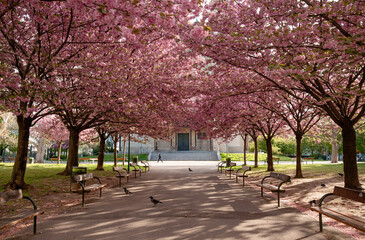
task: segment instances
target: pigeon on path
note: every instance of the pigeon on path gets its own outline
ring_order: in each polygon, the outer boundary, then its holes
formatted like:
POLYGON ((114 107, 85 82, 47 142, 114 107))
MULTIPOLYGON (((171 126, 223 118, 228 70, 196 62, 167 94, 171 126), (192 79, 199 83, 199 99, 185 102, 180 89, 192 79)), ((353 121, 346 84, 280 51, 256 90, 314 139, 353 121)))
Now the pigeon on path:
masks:
POLYGON ((338 175, 342 177, 343 176, 345 175, 341 173, 338 173, 338 175))
POLYGON ((132 192, 131 192, 125 187, 123 188, 126 195, 132 194, 132 192))
POLYGON ((190 168, 187 169, 191 172, 194 171, 190 168))
POLYGON ((160 201, 156 199, 155 199, 151 196, 149 197, 151 201, 154 205, 155 206, 159 203, 164 203, 160 201))
POLYGON ((321 186, 324 187, 327 185, 323 183, 322 182, 321 186))

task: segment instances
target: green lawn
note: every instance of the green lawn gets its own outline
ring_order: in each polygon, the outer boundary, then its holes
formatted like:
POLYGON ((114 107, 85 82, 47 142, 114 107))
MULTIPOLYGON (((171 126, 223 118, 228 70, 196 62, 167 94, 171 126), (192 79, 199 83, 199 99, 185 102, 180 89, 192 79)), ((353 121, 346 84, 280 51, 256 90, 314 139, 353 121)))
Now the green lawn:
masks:
MULTIPOLYGON (((133 158, 133 157, 138 156, 139 161, 146 160, 148 160, 148 154, 131 154, 131 162, 133 158)), ((114 155, 112 154, 105 154, 104 157, 104 161, 114 161, 114 155)), ((91 155, 89 156, 82 156, 85 158, 98 158, 98 155, 91 155)), ((123 154, 117 154, 117 158, 122 158, 123 156, 123 154)), ((125 157, 128 158, 128 156, 126 153, 125 157)), ((62 161, 67 161, 64 159, 62 159, 62 161)), ((79 158, 81 158, 80 156, 79 158)))
MULTIPOLYGON (((325 178, 333 176, 338 176, 338 173, 343 173, 343 163, 339 164, 302 164, 302 172, 305 178, 321 177, 325 178)), ((296 164, 274 164, 274 168, 275 172, 278 172, 294 176, 296 171, 296 164)), ((267 165, 259 165, 257 169, 252 166, 252 174, 258 174, 267 175, 267 165)), ((365 181, 365 163, 358 163, 358 169, 359 177, 361 181, 365 181)), ((236 169, 240 168, 242 166, 237 166, 233 168, 236 169)))
MULTIPOLYGON (((227 157, 231 158, 232 161, 243 161, 244 157, 243 153, 227 153, 229 154, 224 153, 220 153, 222 161, 223 159, 224 161, 227 157)), ((293 161, 292 158, 285 156, 277 155, 273 155, 273 158, 279 158, 279 161, 293 161)), ((246 160, 249 161, 254 161, 254 153, 246 153, 246 160)), ((258 154, 258 161, 266 161, 267 155, 265 154, 258 154)), ((323 159, 315 159, 315 161, 323 161, 323 159)))
MULTIPOLYGON (((56 174, 62 172, 65 168, 67 164, 28 164, 27 167, 25 177, 25 182, 31 185, 35 188, 55 189, 54 192, 58 188, 51 183, 55 182, 61 182, 64 184, 70 184, 70 176, 61 176, 56 174)), ((82 163, 78 166, 83 167, 87 167, 87 173, 93 173, 97 176, 106 177, 114 177, 116 173, 112 171, 113 165, 111 164, 104 164, 104 171, 95 170, 97 165, 95 164, 82 164, 82 163)), ((0 163, 0 191, 4 191, 4 185, 9 182, 11 175, 13 167, 13 163, 0 163)))

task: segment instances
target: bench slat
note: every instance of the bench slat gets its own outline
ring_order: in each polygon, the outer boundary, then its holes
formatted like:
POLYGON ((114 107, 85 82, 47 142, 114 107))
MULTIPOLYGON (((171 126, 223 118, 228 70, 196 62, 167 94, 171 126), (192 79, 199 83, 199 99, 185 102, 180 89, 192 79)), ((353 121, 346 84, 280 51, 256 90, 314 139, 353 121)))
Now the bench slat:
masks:
POLYGON ((352 215, 345 215, 335 211, 329 208, 321 207, 315 206, 317 207, 311 207, 310 209, 317 212, 327 216, 345 224, 365 232, 365 224, 364 220, 361 219, 356 216, 352 215))
POLYGON ((85 186, 84 190, 86 191, 90 191, 97 190, 106 186, 106 184, 91 184, 93 185, 85 186))
MULTIPOLYGON (((273 192, 278 192, 278 187, 268 184, 260 184, 259 186, 263 187, 264 188, 268 189, 273 192)), ((280 188, 280 192, 285 192, 285 189, 280 188)))
POLYGON ((77 182, 84 181, 88 180, 93 179, 93 175, 92 173, 88 173, 86 174, 82 174, 74 176, 74 180, 77 182))
POLYGON ((342 188, 342 187, 335 186, 334 189, 333 194, 338 196, 346 198, 359 202, 365 203, 365 192, 360 191, 346 188, 342 188))
POLYGON ((6 218, 2 217, 0 220, 0 229, 4 229, 11 226, 15 225, 18 223, 31 218, 38 215, 43 214, 43 211, 39 210, 28 210, 30 211, 26 211, 13 216, 5 217, 6 218))
POLYGON ((271 172, 270 175, 270 177, 274 177, 275 178, 283 180, 281 181, 286 181, 290 180, 290 176, 284 174, 273 172, 271 172))

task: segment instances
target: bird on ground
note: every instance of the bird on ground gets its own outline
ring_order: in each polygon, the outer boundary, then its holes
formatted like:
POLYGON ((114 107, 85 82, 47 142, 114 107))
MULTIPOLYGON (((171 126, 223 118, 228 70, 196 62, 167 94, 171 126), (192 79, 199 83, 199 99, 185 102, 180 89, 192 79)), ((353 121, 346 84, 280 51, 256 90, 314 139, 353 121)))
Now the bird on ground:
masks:
POLYGON ((327 185, 323 183, 322 182, 321 186, 324 187, 327 185))
POLYGON ((132 192, 131 192, 125 187, 123 188, 126 195, 132 194, 132 192))
POLYGON ((193 171, 191 168, 188 168, 188 169, 190 172, 193 171))
POLYGON ((308 203, 312 206, 316 205, 316 200, 313 200, 308 203))
POLYGON ((338 175, 342 177, 343 176, 345 175, 341 173, 338 173, 338 175))
POLYGON ((159 203, 164 203, 160 201, 156 199, 155 199, 151 196, 149 197, 151 201, 154 205, 155 206, 159 203))

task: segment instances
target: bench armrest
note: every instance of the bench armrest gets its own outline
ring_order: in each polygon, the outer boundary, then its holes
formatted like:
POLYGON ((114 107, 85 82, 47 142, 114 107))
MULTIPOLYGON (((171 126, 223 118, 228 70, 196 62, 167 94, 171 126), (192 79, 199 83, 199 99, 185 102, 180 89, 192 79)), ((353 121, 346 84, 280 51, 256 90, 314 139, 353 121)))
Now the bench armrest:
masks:
POLYGON ((23 199, 27 199, 32 203, 34 210, 37 210, 37 207, 33 199, 27 196, 23 196, 23 199))
POLYGON ((326 197, 334 195, 333 193, 328 193, 324 195, 323 195, 319 201, 318 204, 319 208, 320 207, 322 206, 323 202, 326 197))
POLYGON ((261 181, 261 185, 263 185, 264 180, 270 177, 271 176, 265 176, 261 181))
POLYGON ((290 178, 289 180, 282 181, 278 186, 278 191, 280 191, 280 188, 284 183, 291 182, 290 178))
POLYGON ((98 180, 100 185, 101 184, 102 184, 101 180, 97 177, 95 176, 93 176, 93 178, 98 180))

